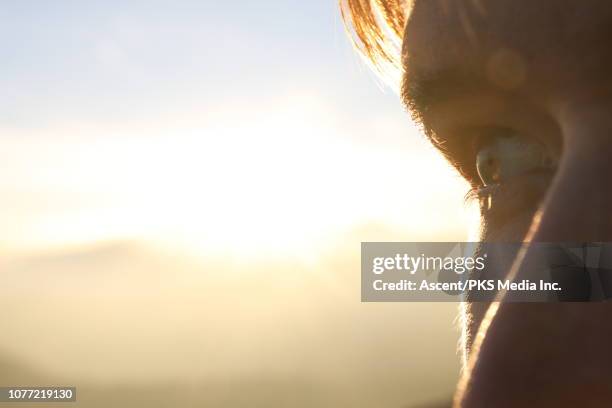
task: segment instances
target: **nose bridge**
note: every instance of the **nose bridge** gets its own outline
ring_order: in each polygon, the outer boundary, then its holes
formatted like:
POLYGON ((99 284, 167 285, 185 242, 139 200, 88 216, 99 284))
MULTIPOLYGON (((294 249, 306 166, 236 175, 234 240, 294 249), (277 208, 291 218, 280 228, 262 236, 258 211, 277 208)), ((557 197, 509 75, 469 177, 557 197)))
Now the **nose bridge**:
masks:
POLYGON ((558 170, 544 202, 534 221, 530 231, 530 237, 533 241, 552 242, 563 242, 612 241, 612 107, 604 108, 600 106, 589 108, 584 105, 574 110, 566 110, 560 120, 564 144, 563 151, 558 170))

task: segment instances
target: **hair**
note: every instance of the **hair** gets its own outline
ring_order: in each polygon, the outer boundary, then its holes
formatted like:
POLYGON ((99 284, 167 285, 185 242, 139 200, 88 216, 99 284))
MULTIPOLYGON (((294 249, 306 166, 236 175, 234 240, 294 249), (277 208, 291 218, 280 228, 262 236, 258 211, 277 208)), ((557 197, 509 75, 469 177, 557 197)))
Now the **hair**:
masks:
POLYGON ((398 79, 398 75, 401 71, 401 45, 405 26, 412 0, 339 0, 341 13, 345 26, 354 45, 359 52, 374 69, 386 79, 398 79))

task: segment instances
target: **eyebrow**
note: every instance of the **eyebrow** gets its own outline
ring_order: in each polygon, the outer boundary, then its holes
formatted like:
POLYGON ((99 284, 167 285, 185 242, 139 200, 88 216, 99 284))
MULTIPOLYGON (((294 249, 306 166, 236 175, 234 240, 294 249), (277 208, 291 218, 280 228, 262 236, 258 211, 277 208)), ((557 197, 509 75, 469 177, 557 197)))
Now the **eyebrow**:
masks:
POLYGON ((405 106, 421 124, 426 125, 427 114, 433 106, 446 102, 455 98, 459 98, 473 93, 484 88, 488 83, 483 76, 473 71, 462 69, 457 66, 448 66, 446 67, 423 70, 415 70, 405 69, 401 87, 401 98, 405 106))

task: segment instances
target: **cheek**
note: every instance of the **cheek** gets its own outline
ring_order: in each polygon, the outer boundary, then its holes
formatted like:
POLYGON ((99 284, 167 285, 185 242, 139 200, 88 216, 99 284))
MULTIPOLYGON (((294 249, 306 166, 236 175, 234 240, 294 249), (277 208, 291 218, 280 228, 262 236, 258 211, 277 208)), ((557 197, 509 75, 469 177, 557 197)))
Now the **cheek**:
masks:
POLYGON ((483 217, 482 221, 481 236, 481 241, 486 242, 505 242, 516 243, 523 242, 533 221, 534 211, 524 211, 501 225, 498 224, 494 226, 492 223, 487 222, 486 217, 483 217))
POLYGON ((482 226, 481 240, 495 242, 522 242, 531 225, 533 216, 542 203, 554 177, 555 171, 548 171, 529 172, 523 175, 517 176, 499 185, 489 192, 488 196, 483 197, 481 202, 482 226))
MULTIPOLYGON (((518 243, 523 242, 525 236, 531 225, 533 217, 533 211, 526 211, 503 225, 503 227, 493 228, 487 226, 486 220, 483 220, 483 231, 481 235, 481 241, 490 242, 495 242, 518 243)), ((465 333, 464 343, 466 355, 469 355, 474 337, 490 305, 490 302, 469 302, 463 312, 465 315, 463 320, 465 333)), ((512 266, 517 252, 510 250, 503 250, 504 246, 500 246, 501 250, 496 251, 487 254, 488 260, 486 268, 479 277, 482 279, 504 279, 512 266)))
POLYGON ((533 217, 532 212, 526 212, 515 217, 508 222, 504 223, 503 227, 495 228, 487 228, 485 224, 481 241, 485 242, 486 249, 480 249, 486 252, 487 260, 485 268, 482 272, 480 272, 478 278, 498 280, 506 278, 514 262, 520 246, 519 244, 523 242, 526 234, 530 227, 533 217), (486 245, 486 243, 492 243, 492 245, 486 245), (502 245, 495 245, 498 243, 502 245))

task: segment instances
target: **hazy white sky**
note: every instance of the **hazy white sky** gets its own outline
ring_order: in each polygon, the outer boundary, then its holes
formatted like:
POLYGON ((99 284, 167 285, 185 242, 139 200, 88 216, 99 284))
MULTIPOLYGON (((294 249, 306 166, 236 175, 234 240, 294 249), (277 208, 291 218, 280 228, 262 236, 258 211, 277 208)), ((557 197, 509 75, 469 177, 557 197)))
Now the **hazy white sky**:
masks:
POLYGON ((261 249, 298 251, 358 225, 388 225, 402 232, 404 239, 462 239, 466 223, 462 199, 465 187, 432 151, 410 123, 393 91, 382 89, 352 51, 343 31, 335 2, 323 1, 153 1, 12 1, 2 7, 0 34, 0 82, 0 161, 0 194, 4 197, 0 221, 0 243, 6 248, 35 248, 127 238, 162 240, 206 252, 232 249, 243 253, 256 241, 261 249))
MULTIPOLYGON (((243 376, 260 388, 260 379, 301 377, 320 385, 322 398, 334 397, 351 406, 394 406, 449 397, 458 371, 454 305, 359 304, 359 242, 369 240, 464 240, 469 219, 463 200, 467 187, 416 131, 392 90, 384 90, 353 52, 344 34, 335 0, 211 1, 207 0, 79 1, 22 0, 2 3, 0 10, 0 197, 1 311, 6 333, 0 342, 0 375, 4 355, 53 378, 53 383, 101 380, 106 382, 201 376, 241 387, 243 376), (182 248, 197 259, 175 255, 182 248)), ((273 395, 290 389, 272 382, 273 395)))

